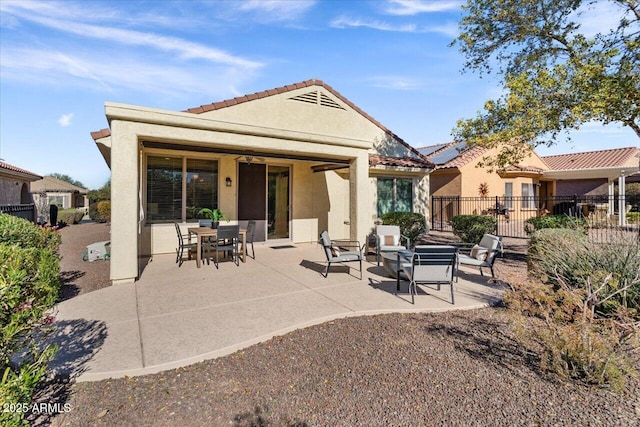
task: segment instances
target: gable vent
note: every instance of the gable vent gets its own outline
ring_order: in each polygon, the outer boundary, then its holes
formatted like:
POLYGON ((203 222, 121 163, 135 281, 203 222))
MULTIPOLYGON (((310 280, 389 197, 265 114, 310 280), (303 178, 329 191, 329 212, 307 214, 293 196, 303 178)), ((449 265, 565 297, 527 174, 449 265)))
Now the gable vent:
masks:
POLYGON ((323 93, 320 93, 320 105, 322 106, 340 109, 345 109, 342 107, 336 102, 323 93))
POLYGON ((299 95, 289 98, 291 100, 303 102, 313 104, 319 105, 325 107, 340 109, 345 110, 342 106, 332 99, 323 93, 318 91, 314 91, 299 95))

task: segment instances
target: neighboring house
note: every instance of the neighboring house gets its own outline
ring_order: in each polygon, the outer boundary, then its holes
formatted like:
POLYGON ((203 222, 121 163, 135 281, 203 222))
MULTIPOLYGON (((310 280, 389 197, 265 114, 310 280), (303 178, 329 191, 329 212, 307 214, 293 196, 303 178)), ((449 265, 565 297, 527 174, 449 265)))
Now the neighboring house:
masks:
POLYGON ((489 149, 477 146, 469 148, 462 142, 445 143, 417 149, 437 166, 430 176, 430 195, 436 197, 466 197, 487 198, 494 201, 497 196, 509 211, 519 210, 518 218, 524 218, 536 215, 539 208, 532 197, 553 193, 553 183, 543 178, 544 171, 547 167, 540 157, 533 151, 518 166, 510 166, 502 170, 490 172, 485 167, 477 167, 483 158, 497 155, 498 149, 489 149), (520 199, 526 198, 516 205, 510 202, 513 197, 520 199))
POLYGON ((30 189, 31 183, 41 179, 41 176, 28 171, 0 161, 0 211, 11 213, 15 215, 27 218, 31 220, 35 220, 33 204, 34 202, 31 196, 30 189))
MULTIPOLYGON (((484 157, 491 157, 497 155, 498 149, 488 149, 478 146, 469 148, 463 142, 452 142, 417 149, 437 166, 430 176, 430 195, 437 197, 457 196, 462 197, 481 197, 480 186, 484 186, 485 196, 491 198, 499 197, 518 218, 525 219, 543 211, 552 211, 555 203, 561 203, 561 197, 576 196, 602 196, 605 203, 604 209, 606 214, 612 214, 616 211, 615 184, 618 183, 618 194, 624 196, 627 179, 636 183, 640 177, 640 148, 632 147, 540 157, 534 151, 518 165, 510 165, 493 173, 482 167, 477 167, 484 157), (510 198, 517 198, 519 202, 515 204, 509 202, 510 198)), ((620 216, 620 221, 624 222, 624 216, 620 216)))
POLYGON ((623 189, 630 176, 630 181, 637 181, 640 168, 640 148, 634 147, 565 154, 541 157, 550 169, 545 172, 545 176, 556 181, 556 192, 557 196, 586 195, 614 195, 614 187, 616 183, 623 189))
POLYGON ((105 107, 109 128, 91 134, 111 170, 111 278, 114 283, 131 282, 139 276, 139 256, 175 252, 176 243, 175 222, 182 224, 196 222, 195 213, 201 207, 219 208, 234 221, 246 226, 248 220, 257 220, 256 241, 280 244, 284 242, 316 242, 322 230, 328 230, 333 239, 350 238, 364 242, 380 214, 395 210, 415 211, 428 215, 429 176, 432 166, 420 153, 321 80, 309 80, 303 82, 190 109, 180 112, 106 102, 105 107))
POLYGON ((88 208, 88 189, 74 185, 66 181, 49 176, 44 176, 41 180, 32 184, 31 189, 32 194, 40 215, 48 215, 49 206, 55 204, 59 209, 82 208, 88 208))

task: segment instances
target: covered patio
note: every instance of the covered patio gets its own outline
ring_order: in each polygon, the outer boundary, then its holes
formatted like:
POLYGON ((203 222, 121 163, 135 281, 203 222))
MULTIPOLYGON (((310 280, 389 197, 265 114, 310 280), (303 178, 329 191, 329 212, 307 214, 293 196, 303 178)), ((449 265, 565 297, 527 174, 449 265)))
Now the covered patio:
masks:
POLYGON ((456 286, 456 305, 451 306, 448 286, 439 291, 420 286, 413 306, 406 281, 397 294, 395 280, 387 276, 382 267, 377 267, 372 258, 363 264, 363 280, 357 280, 358 273, 343 266, 332 267, 327 279, 321 276, 326 260, 320 245, 312 243, 274 245, 256 245, 256 258, 238 266, 231 262, 222 262, 218 271, 211 265, 198 269, 192 259, 178 268, 173 254, 156 255, 147 263, 139 280, 129 285, 115 285, 62 302, 56 315, 58 329, 54 340, 61 345, 54 365, 58 372, 71 374, 79 381, 89 381, 111 378, 149 374, 223 356, 290 331, 339 318, 397 312, 429 312, 480 308, 499 302, 502 292, 501 285, 488 282, 488 277, 482 277, 474 270, 463 268, 456 286))

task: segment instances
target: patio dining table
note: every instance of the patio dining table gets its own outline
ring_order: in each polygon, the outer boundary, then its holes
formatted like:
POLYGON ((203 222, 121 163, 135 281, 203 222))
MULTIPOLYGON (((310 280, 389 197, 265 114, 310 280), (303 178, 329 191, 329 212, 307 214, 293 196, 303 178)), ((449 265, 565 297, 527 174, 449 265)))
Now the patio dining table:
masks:
MULTIPOLYGON (((212 237, 215 239, 217 236, 217 229, 205 226, 203 227, 189 227, 188 231, 190 235, 192 234, 196 236, 197 240, 196 265, 198 269, 201 267, 201 259, 202 239, 206 237, 212 237)), ((242 244, 241 259, 243 263, 246 262, 246 228, 240 228, 239 233, 242 240, 242 244)))

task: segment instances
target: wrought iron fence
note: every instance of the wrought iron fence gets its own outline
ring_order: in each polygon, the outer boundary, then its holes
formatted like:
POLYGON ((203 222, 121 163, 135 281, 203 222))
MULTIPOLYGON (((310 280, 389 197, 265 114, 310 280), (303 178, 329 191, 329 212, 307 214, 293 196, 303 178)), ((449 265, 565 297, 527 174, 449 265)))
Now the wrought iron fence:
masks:
POLYGON ((17 204, 15 205, 0 205, 0 212, 19 217, 26 219, 33 222, 36 222, 36 208, 34 204, 17 204))
POLYGON ((432 229, 440 231, 452 231, 450 220, 454 215, 493 215, 497 220, 496 234, 508 237, 527 238, 527 220, 533 217, 548 215, 563 215, 582 219, 586 225, 590 236, 599 241, 605 241, 614 233, 637 235, 640 241, 640 195, 614 196, 576 196, 516 197, 482 197, 432 196, 431 201, 431 211, 430 220, 432 229))

